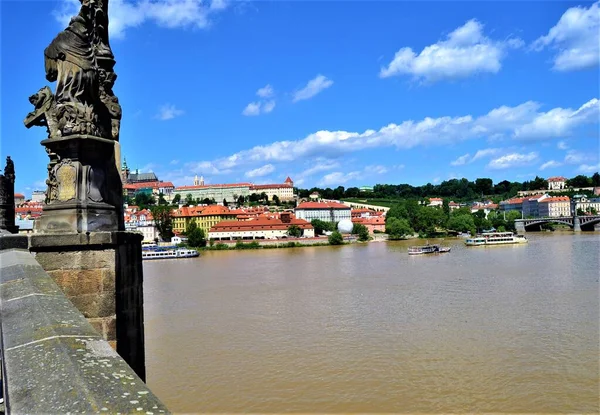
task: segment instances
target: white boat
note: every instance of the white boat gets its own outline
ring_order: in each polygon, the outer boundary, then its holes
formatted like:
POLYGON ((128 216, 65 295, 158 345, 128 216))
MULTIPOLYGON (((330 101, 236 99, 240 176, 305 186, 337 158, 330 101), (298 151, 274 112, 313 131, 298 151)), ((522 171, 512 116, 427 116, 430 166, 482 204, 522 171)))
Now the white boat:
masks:
POLYGON ((528 243, 527 238, 523 235, 516 235, 511 232, 491 232, 487 233, 483 233, 471 238, 465 239, 465 246, 485 246, 496 245, 517 244, 521 244, 528 243))
POLYGON ((200 255, 196 250, 184 249, 177 249, 175 250, 164 250, 142 251, 142 260, 165 259, 184 258, 197 257, 200 255))
POLYGON ((408 255, 419 255, 426 254, 441 253, 450 252, 451 247, 443 247, 437 244, 432 245, 428 244, 427 245, 417 246, 412 246, 408 248, 408 255))

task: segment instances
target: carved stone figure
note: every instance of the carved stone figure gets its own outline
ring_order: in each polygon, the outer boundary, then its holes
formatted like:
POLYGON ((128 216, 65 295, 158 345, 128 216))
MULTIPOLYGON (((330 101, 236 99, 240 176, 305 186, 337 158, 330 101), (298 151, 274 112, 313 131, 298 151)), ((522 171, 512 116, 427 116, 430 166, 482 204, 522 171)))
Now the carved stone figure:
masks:
POLYGON ((67 28, 58 34, 44 51, 46 79, 51 82, 56 81, 55 95, 46 87, 30 97, 30 102, 36 107, 25 119, 25 127, 38 126, 47 126, 49 138, 84 134, 104 138, 118 140, 121 116, 121 108, 112 89, 117 77, 113 70, 115 62, 108 38, 108 0, 80 0, 81 7, 78 15, 72 18, 67 28))
POLYGON ((14 193, 15 173, 14 164, 9 155, 6 160, 6 165, 4 169, 4 174, 0 176, 0 234, 5 233, 18 233, 18 228, 15 224, 15 208, 14 193))

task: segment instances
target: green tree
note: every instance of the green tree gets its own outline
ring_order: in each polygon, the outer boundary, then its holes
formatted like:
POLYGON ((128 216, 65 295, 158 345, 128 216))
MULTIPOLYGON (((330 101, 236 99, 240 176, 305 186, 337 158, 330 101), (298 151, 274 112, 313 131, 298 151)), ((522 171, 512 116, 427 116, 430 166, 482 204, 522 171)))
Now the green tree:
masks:
POLYGON ((237 199, 237 203, 239 206, 243 206, 245 202, 245 197, 242 195, 240 195, 237 199))
POLYGON ((278 196, 274 194, 272 199, 275 204, 276 205, 278 206, 282 203, 281 202, 278 196))
POLYGON ((181 194, 177 194, 173 197, 172 202, 173 205, 178 205, 180 203, 181 199, 181 194))
POLYGON ((391 240, 403 239, 410 235, 414 234, 414 230, 411 228, 407 219, 400 219, 395 217, 391 217, 386 219, 386 232, 391 240))
POLYGON ((165 241, 170 240, 174 235, 172 230, 172 226, 171 207, 169 206, 162 205, 160 206, 151 207, 151 211, 155 225, 158 231, 161 238, 165 241))
POLYGON ((598 187, 599 185, 600 187, 600 174, 597 172, 593 174, 591 178, 592 186, 598 187))
POLYGON ((316 235, 323 235, 325 231, 334 231, 335 229, 335 225, 329 222, 326 222, 319 219, 314 219, 310 222, 313 227, 316 235))
POLYGON ((156 204, 156 201, 152 195, 148 193, 144 192, 138 192, 135 196, 135 202, 136 206, 138 206, 142 209, 148 208, 148 207, 156 204))
POLYGON ((328 237, 328 241, 330 245, 340 245, 344 243, 342 234, 340 232, 336 231, 335 231, 328 237))
POLYGON ((190 193, 188 194, 187 194, 185 199, 185 203, 187 206, 195 204, 194 203, 193 195, 190 193))
POLYGON ((287 234, 291 237, 295 237, 297 238, 302 236, 303 232, 301 228, 297 225, 290 225, 287 230, 287 234))
POLYGON ((444 198, 443 201, 442 207, 446 218, 449 218, 450 216, 450 209, 448 199, 444 198))
POLYGON ((474 234, 476 229, 473 216, 470 214, 466 215, 453 215, 448 222, 447 227, 452 230, 460 232, 469 232, 474 234))
POLYGON ((547 180, 544 179, 537 176, 529 183, 529 190, 539 190, 548 189, 548 184, 547 180))
POLYGON ((164 194, 160 192, 158 200, 158 205, 168 205, 168 203, 164 197, 164 194))
POLYGON ((568 180, 567 183, 568 187, 580 188, 583 187, 590 187, 592 182, 593 181, 586 176, 584 175, 578 175, 568 180))
POLYGON ((366 226, 362 224, 358 223, 354 223, 353 226, 352 234, 354 234, 358 236, 358 240, 361 241, 367 241, 370 239, 370 235, 368 230, 366 226))
POLYGON ((206 238, 204 230, 197 226, 196 222, 192 221, 188 226, 186 231, 186 235, 188 239, 187 244, 191 247, 202 247, 206 246, 206 238))
POLYGON ((223 206, 227 207, 228 205, 228 203, 225 197, 223 200, 223 206))
POLYGON ((486 178, 477 178, 475 181, 475 190, 478 195, 489 195, 493 193, 493 183, 492 179, 486 178))
POLYGON ((264 201, 266 204, 268 201, 268 196, 265 192, 261 192, 263 193, 260 193, 260 200, 264 201))

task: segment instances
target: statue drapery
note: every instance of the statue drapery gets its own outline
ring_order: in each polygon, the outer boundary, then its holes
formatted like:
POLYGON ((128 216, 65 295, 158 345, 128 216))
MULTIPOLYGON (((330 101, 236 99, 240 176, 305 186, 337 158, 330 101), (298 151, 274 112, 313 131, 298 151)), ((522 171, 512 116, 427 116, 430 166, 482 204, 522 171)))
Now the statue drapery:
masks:
POLYGON ((51 82, 56 81, 56 89, 53 95, 45 87, 29 98, 36 108, 25 118, 25 124, 28 128, 34 125, 47 126, 49 138, 63 137, 68 135, 83 134, 118 140, 120 127, 121 107, 112 89, 117 77, 113 70, 115 63, 108 36, 108 0, 80 0, 81 7, 78 15, 72 18, 67 28, 58 34, 44 51, 46 79, 51 82))

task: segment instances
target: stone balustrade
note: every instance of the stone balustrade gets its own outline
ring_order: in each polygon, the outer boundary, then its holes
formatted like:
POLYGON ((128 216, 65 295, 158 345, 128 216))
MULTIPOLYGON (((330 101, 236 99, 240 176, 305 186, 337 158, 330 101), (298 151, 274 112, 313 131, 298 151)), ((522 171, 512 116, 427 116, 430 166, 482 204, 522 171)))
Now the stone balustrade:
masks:
MULTIPOLYGON (((56 283, 26 249, 11 249, 0 252, 0 316, 4 400, 6 413, 133 413, 151 415, 169 413, 167 409, 105 339, 70 301, 56 283)), ((95 290, 102 289, 102 272, 97 275, 90 275, 82 280, 95 290)), ((103 325, 97 329, 106 330, 103 325)))

